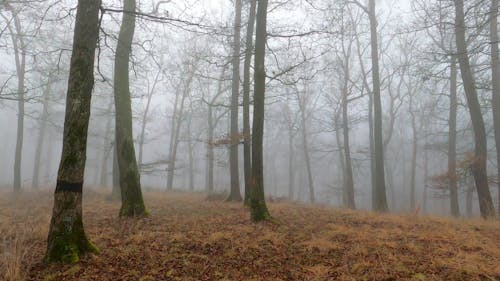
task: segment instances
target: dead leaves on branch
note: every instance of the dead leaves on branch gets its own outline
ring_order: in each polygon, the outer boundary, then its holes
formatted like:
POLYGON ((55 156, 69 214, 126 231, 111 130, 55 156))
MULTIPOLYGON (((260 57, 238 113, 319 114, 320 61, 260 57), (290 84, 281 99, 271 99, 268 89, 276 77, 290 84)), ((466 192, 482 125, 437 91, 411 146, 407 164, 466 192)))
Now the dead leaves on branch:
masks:
POLYGON ((250 140, 251 136, 248 134, 243 133, 245 132, 241 132, 235 135, 228 135, 217 139, 212 142, 209 142, 209 145, 213 147, 228 146, 241 144, 245 142, 246 141, 250 140))

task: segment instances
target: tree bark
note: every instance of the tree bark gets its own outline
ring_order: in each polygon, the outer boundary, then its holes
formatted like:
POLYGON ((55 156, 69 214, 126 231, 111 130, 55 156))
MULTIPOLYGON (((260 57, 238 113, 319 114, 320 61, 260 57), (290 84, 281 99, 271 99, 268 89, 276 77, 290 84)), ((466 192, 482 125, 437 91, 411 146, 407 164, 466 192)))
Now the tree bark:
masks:
POLYGON ((252 57, 254 28, 256 13, 256 6, 257 0, 250 0, 250 6, 247 26, 246 43, 244 63, 243 94, 243 124, 244 146, 244 169, 245 191, 244 195, 245 205, 249 204, 251 184, 251 175, 252 171, 251 164, 251 147, 250 104, 250 70, 252 57))
POLYGON ((373 91, 374 113, 374 135, 375 181, 374 189, 372 201, 374 211, 384 212, 388 210, 386 195, 385 184, 384 157, 382 117, 382 111, 380 87, 380 80, 379 61, 377 31, 377 22, 375 8, 375 0, 369 0, 369 13, 370 23, 371 45, 372 67, 373 91))
POLYGON ((253 221, 261 221, 270 219, 270 215, 265 202, 263 160, 263 140, 265 100, 265 84, 266 80, 265 65, 265 50, 267 35, 267 12, 268 0, 259 0, 256 18, 256 30, 254 83, 254 109, 252 135, 252 183, 250 203, 251 213, 251 217, 253 221))
POLYGON ((456 57, 452 56, 451 60, 450 71, 450 101, 449 124, 448 154, 448 172, 450 195, 450 210, 452 216, 457 217, 460 215, 459 211, 458 192, 456 168, 456 138, 457 116, 457 109, 458 105, 457 98, 457 74, 456 57))
POLYGON ((67 94, 63 141, 63 148, 58 172, 56 189, 54 196, 54 204, 48 237, 48 244, 45 258, 46 262, 77 262, 83 254, 90 252, 98 252, 97 248, 88 240, 85 234, 82 218, 82 190, 86 157, 87 136, 90 113, 91 97, 94 81, 93 75, 95 52, 99 29, 99 20, 98 16, 101 0, 79 0, 77 10, 67 94))
POLYGON ((131 47, 135 28, 135 16, 136 4, 135 0, 124 0, 124 11, 116 49, 114 73, 115 77, 114 82, 116 119, 115 124, 116 143, 118 164, 120 179, 120 185, 122 204, 120 211, 120 216, 130 217, 146 215, 147 213, 144 203, 141 189, 140 176, 137 165, 132 129, 132 120, 131 101, 129 85, 129 62, 132 49, 131 47))
POLYGON ((497 154, 497 171, 498 203, 498 211, 500 216, 500 66, 499 49, 498 22, 499 0, 492 0, 490 14, 491 12, 490 27, 491 57, 492 71, 492 83, 493 91, 492 106, 496 148, 497 154))
POLYGON ((466 31, 464 15, 464 5, 463 0, 455 0, 455 23, 456 43, 457 47, 459 64, 468 106, 473 128, 475 141, 475 158, 471 168, 474 178, 478 195, 480 211, 483 218, 495 217, 495 212, 491 195, 489 190, 486 166, 487 162, 487 145, 485 128, 475 85, 473 74, 470 65, 466 43, 465 35, 466 31))
POLYGON ((242 0, 235 0, 235 17, 234 24, 233 43, 232 72, 232 87, 231 104, 230 145, 230 155, 229 159, 230 173, 230 193, 226 200, 227 201, 242 201, 239 183, 239 163, 238 158, 239 136, 238 123, 239 101, 240 70, 241 30, 241 22, 242 0))

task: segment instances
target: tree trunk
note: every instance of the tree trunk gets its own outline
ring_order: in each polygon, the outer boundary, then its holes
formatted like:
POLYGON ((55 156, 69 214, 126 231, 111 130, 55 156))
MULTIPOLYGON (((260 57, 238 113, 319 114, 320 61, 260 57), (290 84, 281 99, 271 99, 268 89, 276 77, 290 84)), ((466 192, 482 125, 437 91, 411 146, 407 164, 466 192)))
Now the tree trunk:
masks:
POLYGON ((416 186, 416 179, 417 159, 418 143, 416 119, 415 113, 413 110, 413 99, 411 85, 410 87, 410 107, 409 109, 411 117, 412 131, 412 154, 411 167, 410 190, 410 210, 412 211, 416 210, 416 196, 415 192, 416 186))
POLYGON ((141 216, 147 214, 143 200, 140 181, 140 176, 137 165, 132 129, 132 120, 131 101, 129 85, 129 61, 132 50, 132 43, 135 27, 135 16, 136 4, 135 0, 124 0, 124 11, 116 50, 114 74, 115 107, 116 113, 115 129, 118 165, 120 178, 120 185, 122 204, 120 211, 120 216, 141 216))
POLYGON ((112 190, 111 199, 114 200, 121 200, 121 196, 120 181, 119 169, 118 158, 116 148, 116 143, 115 141, 112 145, 113 155, 113 159, 112 186, 112 190))
MULTIPOLYGON (((424 183, 423 202, 422 211, 424 214, 427 213, 428 209, 428 198, 427 193, 428 189, 427 185, 428 181, 428 175, 429 169, 428 164, 428 151, 427 147, 428 143, 427 135, 425 136, 424 153, 424 168, 423 166, 424 174, 424 183)), ((427 132, 427 131, 428 130, 424 131, 427 132)))
POLYGON ((141 132, 139 138, 139 149, 138 162, 139 170, 141 169, 143 157, 143 149, 145 141, 145 137, 147 121, 148 116, 150 108, 152 98, 161 73, 161 70, 159 70, 156 75, 152 86, 148 93, 146 107, 143 114, 142 119, 141 128, 141 132))
POLYGON ((176 166, 176 160, 177 150, 179 142, 180 129, 182 124, 183 119, 184 109, 185 100, 190 90, 190 85, 194 75, 194 72, 189 76, 182 94, 179 111, 177 108, 177 100, 174 106, 175 106, 172 125, 174 125, 171 137, 170 149, 169 156, 167 176, 167 190, 169 191, 173 190, 173 184, 176 166))
MULTIPOLYGON (((313 180, 311 164, 309 152, 308 139, 307 129, 306 124, 305 102, 305 98, 301 101, 299 101, 300 112, 301 116, 301 125, 302 141, 304 157, 308 179, 309 197, 311 203, 315 202, 314 184, 313 180)), ((307 87, 305 87, 304 95, 307 95, 307 87)), ((299 96, 299 100, 301 99, 299 96)))
POLYGON ((466 211, 467 217, 471 218, 473 215, 473 197, 474 187, 472 186, 467 186, 466 197, 466 211))
POLYGON ((208 125, 207 150, 207 167, 206 190, 208 194, 213 193, 214 187, 214 175, 213 177, 214 169, 214 136, 213 113, 212 106, 210 103, 208 106, 208 119, 207 117, 208 125))
POLYGON ((268 0, 259 0, 256 19, 256 32, 254 72, 254 109, 252 135, 252 184, 250 204, 252 221, 260 221, 270 219, 270 215, 265 202, 263 164, 263 142, 265 94, 265 84, 266 80, 265 65, 265 54, 267 31, 267 12, 268 0))
POLYGON ((355 201, 354 186, 352 164, 350 148, 349 132, 348 119, 348 85, 350 78, 349 60, 350 54, 350 48, 348 53, 345 57, 344 66, 344 78, 342 90, 342 119, 343 139, 343 143, 345 162, 344 188, 345 190, 346 207, 351 209, 355 209, 355 201))
POLYGON ((498 211, 500 216, 500 63, 498 41, 499 43, 498 28, 498 22, 499 0, 492 0, 490 14, 491 12, 490 27, 491 57, 492 71, 492 76, 493 98, 492 97, 493 118, 495 134, 495 139, 497 155, 497 174, 498 196, 498 211))
POLYGON ((102 147, 103 151, 101 161, 101 165, 100 186, 106 187, 107 185, 109 161, 110 155, 114 156, 116 154, 112 153, 113 146, 112 142, 110 145, 109 136, 111 135, 112 131, 113 111, 112 113, 113 105, 114 101, 110 99, 107 110, 106 114, 108 115, 107 117, 105 130, 103 138, 103 142, 102 147))
POLYGON ((238 123, 239 101, 240 70, 241 28, 241 22, 242 0, 235 0, 235 11, 234 30, 233 39, 232 78, 231 112, 230 137, 230 156, 229 160, 230 172, 230 193, 226 200, 227 201, 242 201, 239 184, 239 163, 238 158, 239 136, 238 123))
POLYGON ((207 155, 206 178, 206 189, 208 194, 213 193, 214 189, 214 140, 214 131, 219 118, 214 119, 213 112, 213 105, 218 97, 222 94, 223 90, 223 82, 225 74, 226 68, 227 67, 223 67, 222 71, 221 71, 217 86, 217 92, 215 96, 208 103, 208 116, 207 121, 208 121, 207 144, 207 155))
POLYGON ((346 187, 346 166, 345 162, 344 149, 341 141, 340 134, 341 129, 340 120, 340 112, 337 112, 334 117, 335 135, 337 145, 338 155, 339 153, 338 157, 340 164, 342 173, 342 197, 341 204, 344 206, 348 206, 348 202, 346 190, 345 185, 346 187))
POLYGON ((84 231, 82 216, 82 190, 86 157, 87 136, 90 113, 91 97, 94 81, 93 71, 94 67, 95 49, 99 31, 99 20, 98 16, 101 0, 79 0, 78 2, 68 85, 62 152, 54 198, 54 204, 48 237, 48 244, 45 258, 46 262, 77 262, 84 253, 98 251, 87 238, 84 231))
POLYGON ((26 47, 23 37, 20 20, 17 13, 9 3, 5 3, 5 8, 12 13, 14 25, 14 31, 9 23, 7 27, 11 35, 14 50, 16 71, 18 83, 17 86, 17 100, 18 106, 17 129, 15 154, 14 169, 14 182, 13 184, 14 192, 19 192, 21 189, 21 168, 24 127, 24 103, 25 79, 26 47))
POLYGON ((40 172, 41 158, 47 125, 48 113, 48 107, 49 97, 51 90, 51 85, 52 81, 49 73, 49 77, 46 88, 44 89, 42 107, 42 113, 39 122, 39 133, 37 141, 36 149, 35 154, 33 174, 32 187, 34 189, 38 189, 39 185, 40 172))
POLYGON ((177 118, 177 109, 180 92, 182 83, 180 83, 178 89, 176 90, 174 102, 174 106, 173 110, 171 123, 170 127, 171 133, 170 131, 169 149, 168 153, 169 153, 168 157, 167 170, 167 191, 171 191, 173 187, 174 167, 171 166, 175 163, 175 159, 172 159, 173 148, 174 146, 174 142, 176 138, 175 131, 176 133, 176 122, 180 122, 180 117, 178 121, 177 118))
POLYGON ((471 117, 475 140, 475 160, 471 167, 475 182, 478 195, 480 211, 483 218, 495 217, 495 212, 491 195, 489 190, 486 166, 487 162, 487 145, 485 128, 475 85, 473 74, 470 65, 466 43, 465 34, 464 5, 463 0, 455 0, 455 8, 456 12, 455 19, 456 45, 457 45, 458 57, 464 88, 471 117))
POLYGON ((288 130, 288 161, 288 178, 289 176, 288 183, 288 199, 290 200, 294 200, 294 139, 293 130, 293 126, 290 121, 289 123, 288 130))
POLYGON ((375 8, 375 0, 369 0, 369 13, 370 23, 371 45, 372 64, 373 88, 374 114, 374 135, 375 181, 372 206, 374 211, 384 212, 388 210, 385 187, 384 157, 382 117, 382 111, 380 87, 380 80, 379 61, 377 31, 377 22, 375 8))
POLYGON ((188 175, 189 175, 189 179, 188 183, 190 191, 194 191, 194 168, 193 151, 193 147, 191 131, 191 126, 193 110, 191 107, 191 110, 187 126, 188 147, 189 168, 188 175))
POLYGON ((245 198, 245 205, 249 204, 251 184, 251 175, 252 171, 251 164, 251 144, 250 107, 250 69, 252 56, 254 27, 256 14, 256 4, 257 0, 250 0, 250 6, 247 26, 246 43, 244 63, 243 94, 243 125, 244 147, 244 162, 245 198))
POLYGON ((448 154, 448 175, 449 179, 450 199, 450 210, 452 216, 457 217, 460 215, 459 210, 458 194, 457 185, 456 162, 456 137, 457 115, 457 76, 456 59, 453 55, 451 59, 450 76, 450 101, 449 124, 448 154))

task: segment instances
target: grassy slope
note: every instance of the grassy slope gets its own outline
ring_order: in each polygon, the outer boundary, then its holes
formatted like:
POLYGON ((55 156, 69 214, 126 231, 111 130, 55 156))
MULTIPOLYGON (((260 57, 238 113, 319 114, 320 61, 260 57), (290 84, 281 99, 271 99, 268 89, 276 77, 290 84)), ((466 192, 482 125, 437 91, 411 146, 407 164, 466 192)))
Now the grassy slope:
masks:
POLYGON ((103 195, 87 192, 84 201, 84 218, 87 234, 103 252, 97 256, 87 256, 77 265, 57 265, 47 266, 41 263, 51 211, 51 193, 41 193, 37 196, 22 196, 16 199, 6 194, 0 194, 0 232, 3 239, 0 250, 0 280, 7 269, 7 275, 21 274, 28 280, 280 280, 500 280, 500 222, 494 222, 455 220, 409 216, 384 215, 281 203, 270 203, 271 212, 278 222, 257 224, 250 223, 248 212, 238 204, 205 201, 202 195, 146 193, 145 198, 151 216, 145 219, 125 220, 117 218, 119 204, 106 201, 103 195), (16 264, 20 264, 21 272, 16 273, 16 264))

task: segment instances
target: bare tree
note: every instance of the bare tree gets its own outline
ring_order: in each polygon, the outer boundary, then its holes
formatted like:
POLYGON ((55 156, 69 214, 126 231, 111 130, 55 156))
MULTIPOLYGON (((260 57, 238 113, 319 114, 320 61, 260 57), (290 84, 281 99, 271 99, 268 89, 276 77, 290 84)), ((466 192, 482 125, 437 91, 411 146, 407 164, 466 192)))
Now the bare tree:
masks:
POLYGON ((450 199, 450 207, 452 216, 458 217, 460 215, 459 211, 458 194, 457 178, 456 165, 456 144, 457 110, 458 105, 457 94, 457 74, 456 57, 452 56, 450 63, 450 110, 449 115, 448 154, 448 175, 449 179, 450 199))
POLYGON ((457 54, 459 64, 468 106, 473 128, 475 140, 475 159, 471 166, 475 182, 478 195, 481 216, 485 218, 496 216, 488 184, 488 180, 486 168, 487 154, 487 143, 483 117, 477 95, 476 87, 472 71, 470 65, 466 42, 466 31, 464 11, 464 0, 455 0, 455 26, 457 54))
POLYGON ((498 201, 498 211, 500 215, 500 65, 499 50, 498 43, 499 45, 498 26, 499 0, 491 0, 490 19, 490 33, 491 55, 492 77, 492 81, 493 91, 492 106, 496 148, 497 154, 497 169, 498 201))
POLYGON ((194 63, 189 62, 185 62, 186 71, 188 71, 186 79, 181 78, 175 94, 174 109, 172 117, 171 130, 169 149, 167 177, 167 190, 169 191, 173 189, 173 185, 176 166, 176 161, 178 149, 181 126, 185 118, 185 101, 188 97, 190 93, 191 89, 191 85, 197 68, 197 57, 194 63))
POLYGON ((230 155, 229 159, 230 173, 230 191, 229 195, 226 199, 226 201, 241 201, 242 199, 239 186, 239 168, 238 155, 239 139, 238 122, 240 78, 240 72, 241 28, 241 24, 242 0, 235 0, 235 14, 234 27, 233 42, 232 71, 232 84, 231 107, 230 139, 231 139, 229 150, 230 155))
POLYGON ((51 88, 53 81, 52 73, 49 73, 46 86, 44 88, 43 93, 42 108, 42 112, 40 118, 39 127, 39 131, 35 153, 33 173, 32 186, 33 189, 37 189, 39 186, 41 160, 41 157, 44 143, 48 120, 49 114, 49 98, 52 88, 51 88))
POLYGON ((314 184, 311 164, 309 142, 308 137, 307 122, 309 118, 308 105, 311 99, 311 93, 306 80, 304 83, 304 89, 301 95, 301 91, 297 89, 296 93, 299 107, 300 125, 302 141, 302 148, 304 155, 304 159, 306 166, 307 176, 307 180, 309 192, 309 198, 310 202, 315 203, 315 197, 314 184))
POLYGON ((162 71, 163 70, 159 69, 156 74, 153 82, 151 86, 149 86, 149 79, 148 82, 148 90, 147 95, 146 106, 142 115, 141 129, 138 142, 139 142, 138 167, 139 166, 140 168, 143 162, 143 150, 145 142, 146 128, 149 116, 151 104, 151 102, 157 86, 160 80, 162 71))
POLYGON ((375 175, 374 198, 372 198, 373 209, 376 211, 387 211, 388 209, 386 195, 385 180, 384 157, 382 115, 382 108, 380 92, 380 82, 379 59, 378 48, 377 21, 375 7, 375 0, 369 0, 369 9, 368 7, 370 23, 371 45, 372 67, 372 75, 373 85, 372 89, 374 106, 374 147, 375 169, 375 175))
POLYGON ((250 108, 250 69, 253 50, 253 40, 255 21, 257 0, 250 0, 250 6, 247 27, 246 42, 244 63, 243 94, 243 125, 244 147, 244 168, 245 190, 244 197, 245 205, 248 205, 250 196, 251 178, 252 169, 251 164, 251 141, 250 108))
POLYGON ((122 205, 120 211, 120 216, 139 216, 147 214, 143 201, 140 180, 140 176, 137 165, 132 129, 132 118, 129 75, 129 62, 132 49, 132 41, 134 36, 135 26, 135 16, 136 4, 135 0, 124 0, 124 12, 116 49, 114 75, 115 107, 116 114, 115 127, 117 156, 120 179, 120 184, 122 205))
POLYGON ((17 11, 11 6, 9 2, 4 1, 4 7, 12 14, 14 27, 11 26, 10 21, 1 13, 2 17, 9 23, 7 27, 11 36, 14 53, 15 62, 17 77, 17 102, 18 106, 17 129, 14 169, 14 182, 13 187, 15 192, 19 192, 21 188, 21 172, 22 152, 24 136, 24 126, 25 104, 25 86, 26 64, 26 57, 27 47, 25 43, 23 31, 21 26, 21 22, 17 11))

